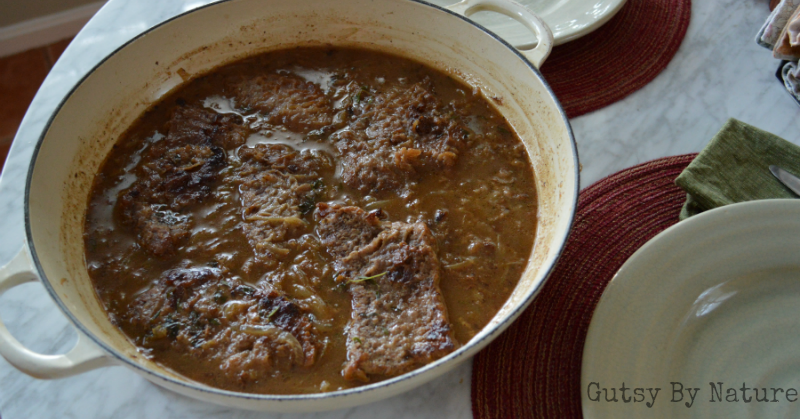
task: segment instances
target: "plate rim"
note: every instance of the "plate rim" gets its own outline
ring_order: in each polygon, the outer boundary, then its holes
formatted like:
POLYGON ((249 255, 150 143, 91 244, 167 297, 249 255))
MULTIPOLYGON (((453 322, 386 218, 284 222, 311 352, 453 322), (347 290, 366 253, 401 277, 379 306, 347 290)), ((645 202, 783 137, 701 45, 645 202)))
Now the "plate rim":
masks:
MULTIPOLYGON (((553 30, 554 24, 548 20, 548 14, 542 14, 533 10, 526 4, 522 3, 523 0, 513 0, 520 3, 534 14, 538 16, 547 24, 548 28, 552 31, 554 39, 553 46, 558 46, 582 37, 598 29, 615 16, 627 2, 629 0, 566 0, 563 5, 559 6, 555 10, 561 9, 577 2, 590 4, 594 5, 598 4, 608 4, 608 8, 605 13, 588 20, 588 24, 579 28, 572 26, 566 29, 559 31, 553 30)), ((513 43, 513 38, 508 40, 515 47, 521 49, 529 49, 535 47, 538 43, 513 43)), ((525 34, 528 35, 528 30, 519 29, 512 32, 514 36, 525 34)), ((496 33, 501 28, 496 25, 484 25, 491 31, 496 33)), ((585 16, 581 13, 580 17, 585 16)))
POLYGON ((557 35, 554 31, 554 47, 582 37, 598 29, 614 17, 628 1, 626 0, 610 0, 610 7, 608 11, 594 20, 588 25, 578 29, 566 30, 557 35))
MULTIPOLYGON (((587 21, 590 23, 577 29, 573 26, 557 32, 552 28, 556 26, 547 19, 548 14, 542 14, 532 9, 528 5, 523 3, 524 0, 511 0, 517 2, 534 14, 543 20, 551 31, 554 37, 553 46, 557 46, 580 38, 596 30, 605 24, 618 13, 628 0, 565 0, 563 5, 559 6, 555 10, 563 8, 575 3, 585 3, 593 5, 602 4, 607 4, 608 8, 604 13, 587 21)), ((524 50, 535 48, 537 42, 515 43, 513 39, 508 39, 504 36, 498 35, 516 48, 524 50)), ((446 7, 457 3, 462 0, 425 0, 439 7, 446 7)), ((487 24, 484 22, 475 22, 496 34, 498 30, 502 31, 505 27, 494 24, 487 24)), ((529 35, 529 30, 519 27, 511 31, 511 37, 515 37, 523 35, 529 35)), ((579 16, 586 16, 583 13, 579 16)))

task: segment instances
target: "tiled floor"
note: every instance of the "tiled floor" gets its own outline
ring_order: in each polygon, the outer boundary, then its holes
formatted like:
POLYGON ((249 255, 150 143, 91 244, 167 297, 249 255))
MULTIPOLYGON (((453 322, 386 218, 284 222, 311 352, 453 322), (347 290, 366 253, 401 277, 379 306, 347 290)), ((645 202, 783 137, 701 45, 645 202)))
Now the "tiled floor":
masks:
POLYGON ((66 39, 47 46, 0 58, 0 168, 5 161, 10 146, 19 125, 29 105, 49 71, 72 39, 66 39))

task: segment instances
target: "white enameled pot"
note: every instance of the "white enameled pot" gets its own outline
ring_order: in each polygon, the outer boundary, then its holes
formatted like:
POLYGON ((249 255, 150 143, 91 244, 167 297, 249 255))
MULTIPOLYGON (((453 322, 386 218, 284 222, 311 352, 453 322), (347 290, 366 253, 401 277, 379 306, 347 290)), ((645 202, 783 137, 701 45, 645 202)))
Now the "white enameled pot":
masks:
POLYGON ((547 58, 553 39, 544 23, 526 8, 509 0, 468 0, 445 9, 415 0, 227 0, 205 6, 174 18, 138 36, 105 59, 76 86, 55 112, 36 148, 26 185, 25 204, 27 245, 14 260, 0 270, 0 293, 26 281, 40 280, 51 296, 79 331, 78 343, 67 355, 39 355, 23 347, 0 322, 0 354, 19 370, 38 378, 64 377, 107 365, 123 365, 160 386, 197 399, 240 408, 275 411, 315 411, 341 408, 379 400, 411 389, 447 371, 471 357, 501 333, 533 299, 556 262, 570 230, 578 193, 578 163, 575 145, 567 118, 537 68, 547 58), (82 232, 90 185, 105 156, 123 131, 155 101, 184 81, 182 77, 200 75, 218 66, 257 53, 298 46, 324 45, 356 47, 390 52, 417 60, 477 87, 494 102, 524 142, 534 167, 539 205, 535 245, 522 279, 510 298, 485 329, 452 354, 429 365, 393 379, 348 390, 308 395, 260 395, 225 391, 193 382, 141 356, 132 343, 111 323, 96 296, 85 265, 82 232), (535 33, 540 40, 535 49, 518 51, 465 17, 479 10, 493 10, 515 18, 535 33))

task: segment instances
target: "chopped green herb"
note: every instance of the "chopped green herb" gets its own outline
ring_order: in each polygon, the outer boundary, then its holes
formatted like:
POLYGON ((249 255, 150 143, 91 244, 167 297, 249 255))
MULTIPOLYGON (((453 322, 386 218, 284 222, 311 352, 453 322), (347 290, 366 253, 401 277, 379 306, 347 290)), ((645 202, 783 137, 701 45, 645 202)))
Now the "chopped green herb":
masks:
POLYGON ((373 276, 367 277, 360 277, 347 281, 350 283, 358 283, 375 279, 383 276, 387 274, 389 272, 387 271, 373 276))
POLYGON ((251 288, 253 287, 245 286, 240 286, 239 288, 244 294, 248 295, 252 295, 255 293, 255 289, 251 288))
POLYGON ((221 304, 225 303, 228 299, 228 297, 224 294, 222 290, 218 289, 213 296, 214 301, 219 304, 221 304))
POLYGON ((384 336, 389 336, 390 332, 389 331, 386 327, 382 327, 382 329, 384 336))
POLYGON ((354 96, 354 103, 357 104, 362 100, 362 94, 363 94, 368 91, 368 88, 366 86, 362 86, 360 91, 354 96))
POLYGON ((151 321, 157 319, 159 316, 161 312, 160 308, 153 316, 151 319, 151 321))
POLYGON ((312 188, 313 190, 317 190, 321 189, 324 185, 324 181, 321 179, 316 179, 312 184, 312 188))
POLYGON ((219 326, 220 324, 219 320, 215 318, 211 318, 208 323, 214 326, 219 326))
POLYGON ((165 326, 166 331, 167 329, 167 334, 169 338, 174 339, 177 337, 180 331, 181 324, 178 322, 173 322, 169 323, 166 323, 165 326))
POLYGON ((276 307, 266 316, 265 320, 268 320, 278 312, 279 308, 280 307, 276 307))
POLYGON ((308 194, 305 198, 301 204, 298 207, 302 215, 305 215, 313 211, 315 207, 315 198, 312 194, 308 194))
POLYGON ((362 342, 360 338, 358 337, 354 337, 353 340, 355 342, 361 344, 362 342))

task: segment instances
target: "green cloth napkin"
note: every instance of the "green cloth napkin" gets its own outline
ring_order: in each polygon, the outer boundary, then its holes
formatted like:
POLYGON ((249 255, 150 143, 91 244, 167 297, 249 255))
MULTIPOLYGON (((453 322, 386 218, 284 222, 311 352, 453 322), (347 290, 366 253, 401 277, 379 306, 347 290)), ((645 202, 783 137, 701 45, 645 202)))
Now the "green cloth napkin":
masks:
POLYGON ((781 138, 735 119, 729 119, 706 147, 675 180, 676 184, 687 192, 687 199, 679 216, 682 220, 704 211, 725 205, 752 200, 776 198, 796 198, 794 194, 782 185, 769 171, 769 165, 777 165, 794 174, 800 174, 800 147, 781 138))

